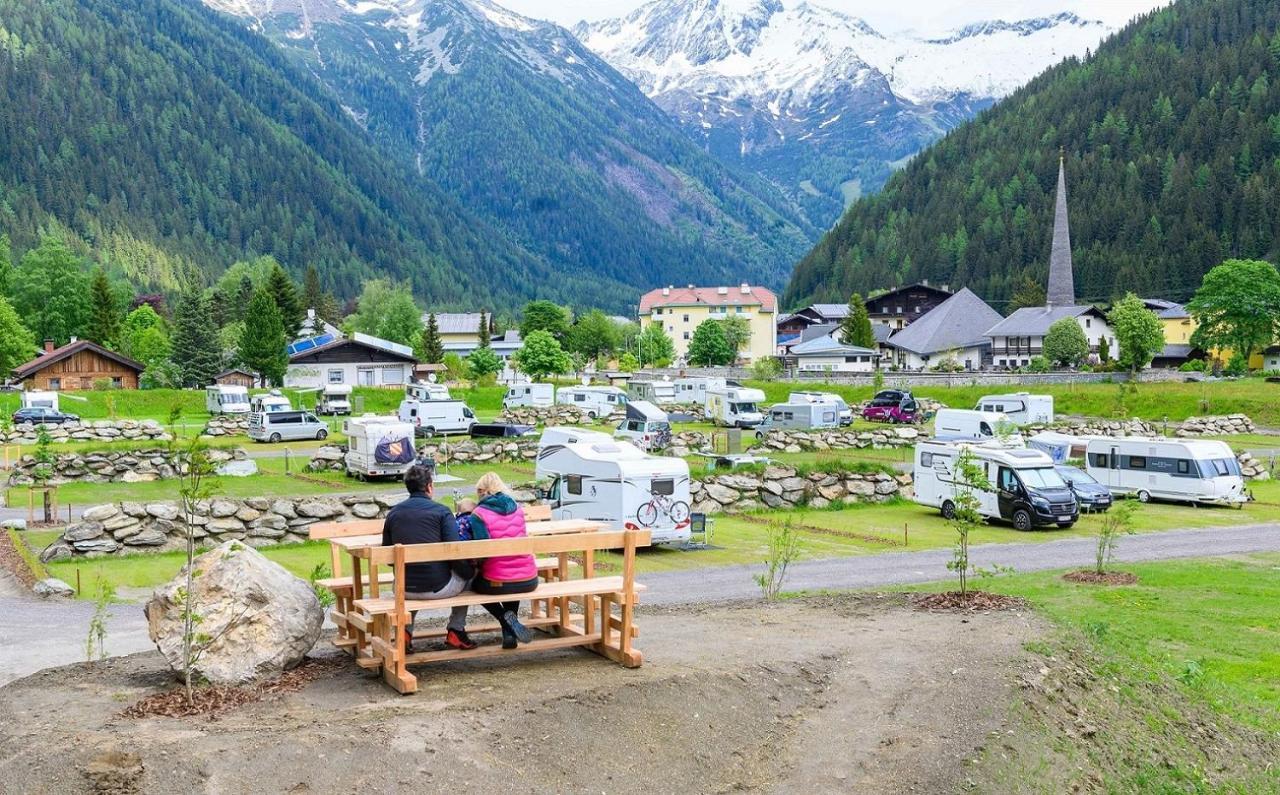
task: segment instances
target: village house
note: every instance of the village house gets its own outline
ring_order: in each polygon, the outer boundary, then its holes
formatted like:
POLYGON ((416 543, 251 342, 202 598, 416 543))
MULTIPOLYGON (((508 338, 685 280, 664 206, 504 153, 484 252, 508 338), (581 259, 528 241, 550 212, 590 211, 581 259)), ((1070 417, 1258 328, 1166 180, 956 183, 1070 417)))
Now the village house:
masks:
POLYGON ((257 380, 254 374, 246 369, 238 368, 232 368, 219 373, 214 378, 214 383, 218 385, 235 386, 241 386, 247 388, 251 388, 255 386, 257 380))
POLYGON ((839 340, 839 330, 837 329, 827 334, 794 345, 790 348, 789 357, 795 368, 803 372, 870 372, 876 369, 879 357, 878 351, 862 347, 846 345, 839 340))
POLYGON ((963 288, 905 327, 889 336, 884 344, 892 353, 892 361, 898 367, 908 369, 927 369, 947 360, 954 360, 955 365, 967 370, 981 369, 991 361, 991 341, 986 335, 987 330, 1002 320, 1002 316, 967 288, 963 288))
POLYGON ((321 344, 309 346, 305 340, 290 346, 290 354, 283 385, 292 388, 314 388, 332 384, 344 384, 356 386, 399 388, 413 380, 417 360, 410 347, 356 332, 349 338, 333 339, 321 344))
POLYGON ((751 362, 776 355, 777 345, 777 297, 767 288, 743 283, 735 287, 665 287, 649 291, 640 298, 639 321, 642 331, 652 325, 658 324, 673 341, 676 357, 682 359, 687 358, 689 343, 697 327, 706 320, 721 320, 733 315, 748 320, 751 338, 739 353, 739 359, 751 362))
MULTIPOLYGON (((492 328, 492 318, 479 312, 471 313, 435 313, 437 325, 443 349, 447 353, 455 353, 464 358, 471 354, 479 346, 481 321, 482 317, 489 317, 490 332, 492 328)), ((425 313, 422 317, 423 328, 426 328, 431 313, 425 313)))
POLYGON ((118 389, 138 389, 140 377, 145 367, 142 363, 109 350, 90 340, 73 340, 65 345, 56 348, 52 340, 45 340, 43 352, 36 358, 14 369, 13 381, 22 385, 24 389, 57 391, 70 390, 89 390, 103 386, 118 389))
POLYGON ((865 304, 869 318, 874 326, 881 323, 895 332, 907 327, 950 298, 952 294, 948 289, 931 286, 926 280, 922 282, 893 289, 866 299, 865 304))

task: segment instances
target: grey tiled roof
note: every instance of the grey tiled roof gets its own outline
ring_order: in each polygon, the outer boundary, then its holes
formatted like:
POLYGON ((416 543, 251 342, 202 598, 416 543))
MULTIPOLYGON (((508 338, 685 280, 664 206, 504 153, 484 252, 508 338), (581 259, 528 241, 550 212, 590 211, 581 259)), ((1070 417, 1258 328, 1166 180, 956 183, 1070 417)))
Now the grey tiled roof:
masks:
POLYGON ((1184 359, 1190 357, 1191 353, 1195 350, 1194 346, 1187 344, 1166 344, 1156 358, 1175 359, 1184 359))
POLYGON ((1080 316, 1090 312, 1098 312, 1093 306, 1055 306, 1051 307, 1032 307, 1019 309, 987 330, 985 336, 989 337, 1000 336, 1043 336, 1054 322, 1063 318, 1080 316))
POLYGON ((846 318, 849 314, 848 304, 814 304, 809 307, 822 317, 829 320, 838 320, 846 318))
POLYGON ((876 351, 866 348, 845 345, 836 338, 834 332, 829 334, 794 345, 791 349, 791 354, 795 356, 816 355, 845 355, 866 354, 874 355, 876 351))
POLYGON ((1001 316, 968 288, 964 288, 903 329, 893 334, 889 341, 892 346, 918 354, 924 355, 987 344, 987 330, 1002 321, 1001 316))
POLYGON ((1075 304, 1074 282, 1064 164, 1060 158, 1052 243, 1051 248, 1047 294, 1047 303, 1052 306, 1069 306, 1075 304))
POLYGON ((894 333, 894 329, 886 323, 872 323, 872 329, 874 337, 877 343, 886 343, 894 333))
MULTIPOLYGON (((481 313, 476 313, 436 313, 436 317, 439 333, 446 334, 479 333, 481 313)), ((430 313, 424 313, 422 320, 425 327, 430 313)))

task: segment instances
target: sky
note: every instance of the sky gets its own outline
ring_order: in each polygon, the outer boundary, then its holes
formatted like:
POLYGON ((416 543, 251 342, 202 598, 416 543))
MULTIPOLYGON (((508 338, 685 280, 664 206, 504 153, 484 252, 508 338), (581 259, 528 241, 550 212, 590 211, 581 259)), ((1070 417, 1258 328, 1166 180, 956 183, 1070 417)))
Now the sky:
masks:
MULTIPOLYGON (((1017 20, 1071 10, 1085 18, 1100 19, 1108 24, 1119 25, 1138 14, 1164 4, 1168 0, 907 0, 810 0, 815 4, 858 16, 883 32, 910 30, 931 33, 954 28, 972 22, 987 19, 1017 20)), ((593 20, 623 15, 642 4, 646 0, 496 0, 499 4, 530 17, 548 19, 567 27, 583 19, 593 20)))

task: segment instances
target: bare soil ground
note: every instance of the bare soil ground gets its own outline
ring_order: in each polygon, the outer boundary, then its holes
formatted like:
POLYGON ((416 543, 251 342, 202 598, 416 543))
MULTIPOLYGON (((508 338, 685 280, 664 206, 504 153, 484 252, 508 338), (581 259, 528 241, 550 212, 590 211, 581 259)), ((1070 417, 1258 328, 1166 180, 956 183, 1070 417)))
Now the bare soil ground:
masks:
POLYGON ((421 667, 419 694, 402 698, 353 664, 339 666, 301 689, 231 710, 216 718, 124 718, 123 710, 170 684, 172 678, 155 652, 48 670, 0 688, 0 780, 7 791, 30 793, 107 792, 260 792, 443 791, 654 793, 681 792, 952 792, 969 788, 969 767, 992 737, 1006 734, 1024 676, 1037 665, 1022 645, 1044 632, 1041 621, 1025 610, 964 614, 913 611, 902 597, 853 596, 640 611, 645 667, 629 671, 581 650, 421 667))

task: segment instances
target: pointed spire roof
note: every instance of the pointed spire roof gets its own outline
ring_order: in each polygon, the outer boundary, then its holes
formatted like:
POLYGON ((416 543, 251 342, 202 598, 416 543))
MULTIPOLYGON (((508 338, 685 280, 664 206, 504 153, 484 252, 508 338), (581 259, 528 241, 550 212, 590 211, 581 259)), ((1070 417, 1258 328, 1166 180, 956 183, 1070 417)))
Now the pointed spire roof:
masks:
POLYGON ((1060 154, 1060 159, 1053 233, 1047 291, 1047 305, 1052 306, 1071 306, 1076 305, 1065 180, 1064 156, 1060 154))

